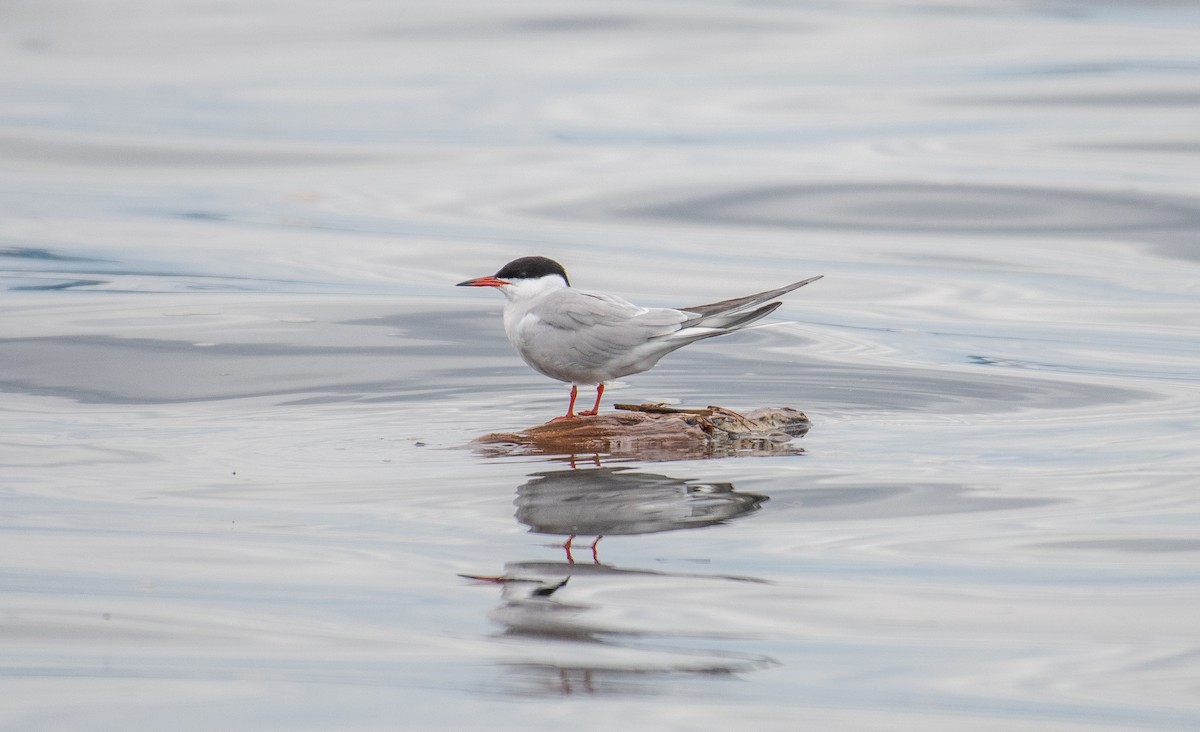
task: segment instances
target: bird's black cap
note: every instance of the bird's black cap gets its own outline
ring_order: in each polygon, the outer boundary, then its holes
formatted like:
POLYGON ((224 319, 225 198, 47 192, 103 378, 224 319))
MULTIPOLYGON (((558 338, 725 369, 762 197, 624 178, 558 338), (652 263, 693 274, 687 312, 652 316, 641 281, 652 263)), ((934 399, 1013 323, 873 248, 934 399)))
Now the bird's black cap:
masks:
POLYGON ((511 261, 502 267, 494 276, 498 279, 504 280, 521 279, 534 279, 553 274, 560 275, 566 283, 570 284, 565 269, 557 262, 546 257, 538 256, 528 256, 511 261))

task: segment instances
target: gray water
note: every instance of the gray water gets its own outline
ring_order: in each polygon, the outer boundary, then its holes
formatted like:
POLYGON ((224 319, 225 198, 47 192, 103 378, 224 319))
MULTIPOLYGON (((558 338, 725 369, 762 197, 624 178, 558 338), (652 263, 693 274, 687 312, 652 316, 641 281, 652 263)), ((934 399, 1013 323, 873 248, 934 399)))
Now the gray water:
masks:
POLYGON ((6 2, 0 30, 0 726, 7 730, 298 730, 623 729, 1188 730, 1200 728, 1200 450, 1200 11, 1191 2, 643 3, 130 2, 6 2), (804 409, 814 425, 783 454, 696 460, 599 455, 491 456, 470 440, 543 422, 564 409, 567 388, 525 368, 502 337, 497 294, 451 286, 527 253, 559 258, 577 284, 652 305, 694 305, 825 274, 788 298, 772 327, 697 344, 611 386, 607 401, 804 409))

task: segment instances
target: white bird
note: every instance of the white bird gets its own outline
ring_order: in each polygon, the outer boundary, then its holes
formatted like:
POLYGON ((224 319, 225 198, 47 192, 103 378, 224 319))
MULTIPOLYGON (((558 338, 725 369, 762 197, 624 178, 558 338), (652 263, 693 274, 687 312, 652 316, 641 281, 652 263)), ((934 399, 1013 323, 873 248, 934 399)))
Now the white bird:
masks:
POLYGON ((578 416, 596 415, 607 381, 653 368, 663 356, 695 341, 737 331, 775 311, 782 302, 761 304, 819 279, 820 275, 772 290, 710 304, 676 309, 640 307, 611 294, 571 288, 565 269, 558 262, 542 256, 529 256, 510 261, 495 274, 464 281, 457 286, 495 287, 507 297, 502 320, 509 340, 527 364, 548 377, 572 384, 568 409, 562 420, 577 417, 574 408, 579 386, 596 386, 596 402, 591 410, 578 412, 578 416))

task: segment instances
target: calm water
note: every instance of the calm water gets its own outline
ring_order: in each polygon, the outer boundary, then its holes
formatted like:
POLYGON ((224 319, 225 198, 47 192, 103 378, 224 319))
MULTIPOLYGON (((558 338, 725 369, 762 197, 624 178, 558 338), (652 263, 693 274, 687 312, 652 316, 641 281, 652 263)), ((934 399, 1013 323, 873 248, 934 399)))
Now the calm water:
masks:
POLYGON ((1190 730, 1200 728, 1200 393, 1200 9, 1178 2, 551 3, 84 2, 6 2, 0 40, 0 726, 7 730, 298 730, 623 729, 1190 730), (825 279, 790 296, 775 327, 700 344, 610 388, 613 400, 803 408, 814 424, 793 455, 669 461, 601 456, 489 457, 468 445, 478 435, 534 425, 563 410, 567 389, 525 368, 502 337, 499 296, 451 286, 535 252, 563 260, 576 284, 663 306, 703 303, 824 273, 825 279), (499 585, 459 575, 522 579, 499 585))

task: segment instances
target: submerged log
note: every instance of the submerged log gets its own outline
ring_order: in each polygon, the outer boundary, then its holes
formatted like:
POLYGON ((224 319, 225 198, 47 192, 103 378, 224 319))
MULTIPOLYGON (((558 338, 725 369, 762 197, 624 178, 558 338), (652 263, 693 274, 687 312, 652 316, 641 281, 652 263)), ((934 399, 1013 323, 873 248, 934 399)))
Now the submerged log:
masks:
POLYGON ((790 444, 793 438, 804 435, 812 424, 803 412, 790 408, 761 408, 743 414, 716 405, 701 409, 675 408, 659 404, 616 404, 616 412, 596 416, 554 420, 519 432, 487 434, 472 443, 485 455, 599 455, 650 460, 670 460, 743 455, 769 455, 796 454, 804 451, 790 444))

